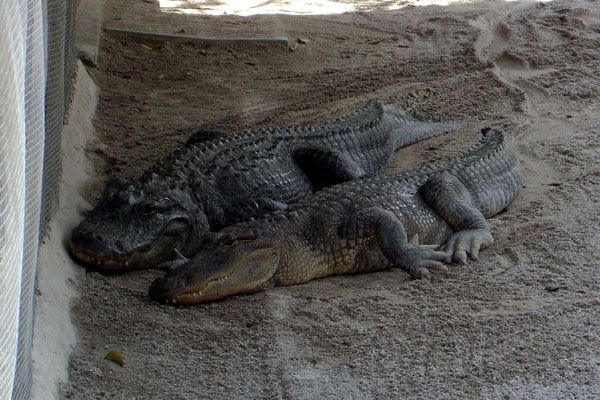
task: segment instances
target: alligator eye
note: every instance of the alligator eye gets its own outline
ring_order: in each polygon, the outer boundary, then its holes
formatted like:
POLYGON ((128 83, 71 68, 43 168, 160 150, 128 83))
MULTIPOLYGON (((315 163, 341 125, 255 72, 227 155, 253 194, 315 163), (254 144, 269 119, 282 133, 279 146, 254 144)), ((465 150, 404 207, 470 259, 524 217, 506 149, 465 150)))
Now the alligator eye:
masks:
POLYGON ((119 193, 127 188, 127 184, 124 180, 116 178, 118 179, 112 179, 107 182, 104 189, 101 197, 107 200, 112 200, 119 193))
POLYGON ((226 247, 233 246, 236 242, 236 238, 230 235, 225 235, 222 240, 221 238, 220 244, 221 246, 226 247))

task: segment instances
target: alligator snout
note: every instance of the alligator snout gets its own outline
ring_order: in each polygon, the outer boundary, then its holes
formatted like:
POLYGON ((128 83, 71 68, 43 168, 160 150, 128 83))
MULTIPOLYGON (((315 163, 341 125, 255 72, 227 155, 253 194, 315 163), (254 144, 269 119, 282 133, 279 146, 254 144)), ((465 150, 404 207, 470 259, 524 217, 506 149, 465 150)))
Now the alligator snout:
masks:
POLYGON ((105 269, 121 269, 128 266, 128 262, 125 255, 118 251, 123 249, 123 245, 118 240, 113 243, 106 242, 101 235, 96 234, 91 231, 77 227, 72 233, 69 243, 69 248, 73 256, 82 262, 97 267, 105 269))
POLYGON ((102 239, 101 235, 79 229, 75 229, 72 233, 70 240, 70 244, 71 248, 79 249, 87 249, 87 252, 92 253, 101 254, 109 252, 107 244, 102 239))
POLYGON ((92 227, 87 227, 85 222, 73 230, 68 244, 71 254, 82 263, 93 268, 108 271, 123 271, 128 270, 154 268, 164 260, 165 256, 171 254, 173 250, 177 248, 184 239, 183 224, 177 224, 179 236, 176 235, 173 227, 168 234, 149 238, 141 235, 145 242, 130 240, 126 237, 127 232, 121 235, 105 231, 100 233, 92 227))
POLYGON ((157 278, 151 285, 149 289, 149 294, 152 299, 159 302, 164 303, 172 302, 183 289, 185 289, 185 286, 182 281, 175 279, 157 278))

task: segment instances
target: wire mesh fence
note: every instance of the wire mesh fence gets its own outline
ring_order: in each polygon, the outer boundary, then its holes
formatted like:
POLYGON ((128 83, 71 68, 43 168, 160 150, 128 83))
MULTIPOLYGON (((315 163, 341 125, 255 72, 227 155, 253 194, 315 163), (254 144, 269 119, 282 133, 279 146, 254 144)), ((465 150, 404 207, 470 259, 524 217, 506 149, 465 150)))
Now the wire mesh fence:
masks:
POLYGON ((24 110, 24 77, 22 73, 25 65, 25 36, 23 32, 22 7, 15 2, 0 2, 0 86, 0 166, 0 301, 0 321, 2 328, 0 335, 0 395, 1 399, 10 398, 15 373, 16 357, 16 343, 18 332, 19 299, 23 248, 23 238, 25 169, 24 140, 25 121, 24 110))
POLYGON ((0 2, 0 109, 0 399, 28 399, 32 382, 31 353, 35 296, 35 280, 40 237, 56 208, 61 167, 60 162, 61 130, 72 92, 75 67, 74 33, 75 0, 12 0, 0 2))

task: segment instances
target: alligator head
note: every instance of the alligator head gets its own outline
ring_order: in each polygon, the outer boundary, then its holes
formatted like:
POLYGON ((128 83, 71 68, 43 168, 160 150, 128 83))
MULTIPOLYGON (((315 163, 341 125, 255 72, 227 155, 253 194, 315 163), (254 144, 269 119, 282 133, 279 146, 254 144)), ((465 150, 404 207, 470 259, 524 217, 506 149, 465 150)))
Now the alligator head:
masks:
POLYGON ((151 268, 164 261, 177 249, 185 253, 187 245, 191 240, 195 240, 209 230, 208 219, 195 199, 191 189, 183 184, 169 183, 155 175, 135 185, 127 185, 121 181, 115 180, 108 183, 98 204, 82 222, 73 230, 69 244, 72 254, 79 260, 98 269, 117 271, 135 269, 151 268))
POLYGON ((226 229, 219 233, 212 233, 205 238, 205 242, 201 246, 201 251, 185 264, 169 272, 162 278, 156 279, 151 286, 149 293, 151 298, 160 302, 184 304, 193 304, 215 300, 233 295, 256 292, 264 289, 278 267, 280 257, 283 253, 274 240, 270 240, 261 233, 249 228, 240 228, 234 226, 226 229))

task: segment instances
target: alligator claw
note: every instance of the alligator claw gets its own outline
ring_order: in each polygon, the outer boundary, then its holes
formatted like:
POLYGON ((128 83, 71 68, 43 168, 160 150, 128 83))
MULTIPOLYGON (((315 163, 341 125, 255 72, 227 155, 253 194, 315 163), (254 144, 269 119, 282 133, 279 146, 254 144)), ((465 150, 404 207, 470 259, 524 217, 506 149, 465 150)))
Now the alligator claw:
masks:
POLYGON ((429 245, 418 245, 423 249, 433 250, 437 250, 441 247, 440 246, 436 244, 433 244, 429 245))
POLYGON ((436 244, 424 245, 426 244, 420 244, 419 234, 417 233, 407 242, 411 245, 416 245, 424 249, 437 250, 441 247, 440 246, 436 244))
POLYGON ((453 261, 466 265, 468 256, 476 260, 479 255, 479 251, 488 247, 495 242, 490 231, 483 229, 473 229, 454 233, 442 248, 451 256, 453 261))
POLYGON ((422 245, 409 245, 409 248, 406 249, 408 257, 405 270, 407 271, 412 278, 417 279, 430 278, 431 273, 446 272, 448 271, 447 266, 443 264, 450 262, 450 256, 444 251, 439 251, 428 248, 422 245))
POLYGON ((424 260, 408 271, 410 275, 413 279, 431 279, 431 272, 448 272, 448 268, 442 262, 429 260, 424 260))

